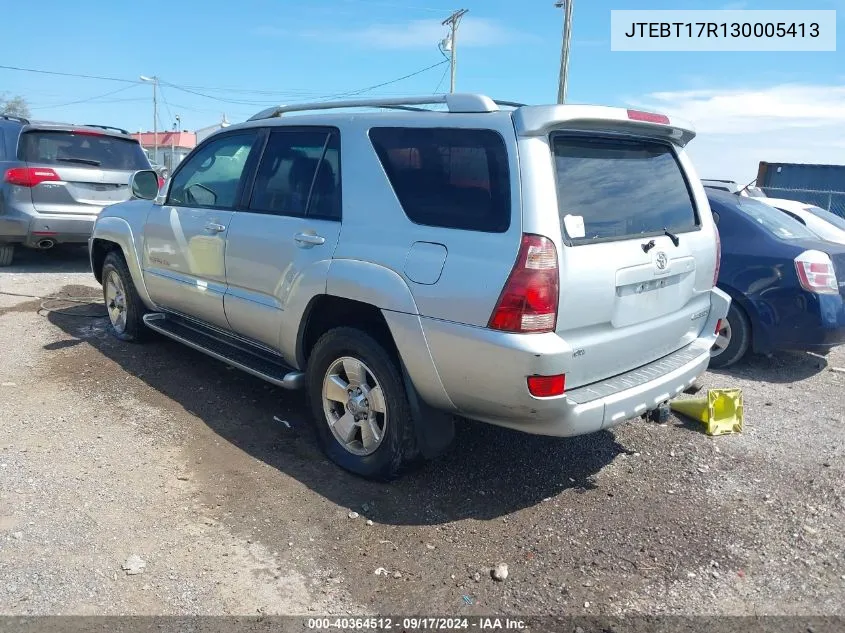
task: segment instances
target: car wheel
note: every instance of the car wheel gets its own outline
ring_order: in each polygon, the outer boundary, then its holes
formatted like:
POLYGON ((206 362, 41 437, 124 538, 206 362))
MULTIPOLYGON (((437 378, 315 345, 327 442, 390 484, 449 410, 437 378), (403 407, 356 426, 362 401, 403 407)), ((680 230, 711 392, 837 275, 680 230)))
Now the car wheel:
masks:
POLYGON ((0 266, 7 266, 11 265, 13 259, 14 253, 14 244, 9 244, 7 245, 0 245, 0 266))
POLYGON ((309 398, 318 438, 328 457, 342 468, 369 479, 388 480, 394 479, 420 462, 410 406, 401 373, 394 358, 372 337, 360 330, 342 327, 330 331, 320 338, 310 356, 307 375, 309 398))
POLYGON ((751 340, 751 327, 748 319, 744 312, 736 303, 732 302, 726 318, 722 322, 720 329, 711 351, 710 367, 715 369, 729 367, 742 359, 749 349, 751 340))
POLYGON ((142 318, 146 310, 137 292, 126 262, 120 253, 113 251, 106 256, 102 270, 102 280, 104 299, 110 323, 110 331, 118 339, 132 342, 142 340, 149 330, 144 326, 142 318))

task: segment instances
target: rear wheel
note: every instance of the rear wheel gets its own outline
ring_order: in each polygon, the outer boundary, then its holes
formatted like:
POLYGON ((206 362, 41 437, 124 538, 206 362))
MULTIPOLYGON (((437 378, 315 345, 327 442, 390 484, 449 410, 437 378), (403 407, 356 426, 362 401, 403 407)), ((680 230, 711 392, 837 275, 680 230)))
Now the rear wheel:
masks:
POLYGON ((361 330, 343 327, 331 330, 319 339, 309 357, 307 382, 311 407, 319 442, 329 458, 344 469, 370 479, 383 480, 394 479, 420 461, 413 424, 412 415, 402 376, 394 359, 376 340, 361 330))
POLYGON ((148 331, 143 323, 142 318, 146 310, 137 292, 127 265, 122 255, 115 251, 111 251, 105 258, 101 276, 105 303, 111 327, 111 333, 117 338, 124 341, 141 341, 148 331))
POLYGON ((14 244, 8 244, 6 245, 0 245, 0 266, 7 266, 11 265, 13 259, 14 253, 14 244))
POLYGON ((751 340, 751 329, 749 320, 743 311, 736 303, 732 302, 727 315, 723 320, 715 342, 711 350, 710 367, 715 369, 729 367, 742 359, 749 349, 751 340))

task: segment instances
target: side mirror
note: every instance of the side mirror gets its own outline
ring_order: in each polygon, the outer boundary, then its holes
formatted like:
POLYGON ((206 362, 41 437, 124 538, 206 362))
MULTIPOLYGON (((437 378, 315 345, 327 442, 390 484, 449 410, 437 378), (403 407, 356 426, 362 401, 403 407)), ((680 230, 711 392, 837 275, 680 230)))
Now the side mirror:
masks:
POLYGON ((155 199, 158 194, 159 188, 159 178, 156 172, 152 170, 141 170, 134 173, 131 178, 129 184, 133 197, 140 199, 149 200, 155 199))

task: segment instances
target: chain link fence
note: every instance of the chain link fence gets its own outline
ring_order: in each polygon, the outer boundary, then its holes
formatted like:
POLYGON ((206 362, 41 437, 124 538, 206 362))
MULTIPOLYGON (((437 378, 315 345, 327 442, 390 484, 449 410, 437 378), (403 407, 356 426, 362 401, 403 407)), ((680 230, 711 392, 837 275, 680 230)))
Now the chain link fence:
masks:
POLYGON ((761 187, 768 197, 794 200, 814 205, 831 212, 841 217, 845 218, 845 191, 803 189, 772 187, 761 187))

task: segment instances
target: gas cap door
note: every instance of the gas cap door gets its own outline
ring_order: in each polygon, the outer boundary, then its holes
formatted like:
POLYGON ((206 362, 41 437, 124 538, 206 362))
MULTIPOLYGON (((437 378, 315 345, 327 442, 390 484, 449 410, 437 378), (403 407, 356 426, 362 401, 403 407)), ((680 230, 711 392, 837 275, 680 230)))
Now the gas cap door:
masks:
POLYGON ((448 254, 446 246, 440 243, 424 242, 415 242, 408 251, 404 266, 404 273, 410 281, 423 285, 433 285, 439 280, 448 254))

